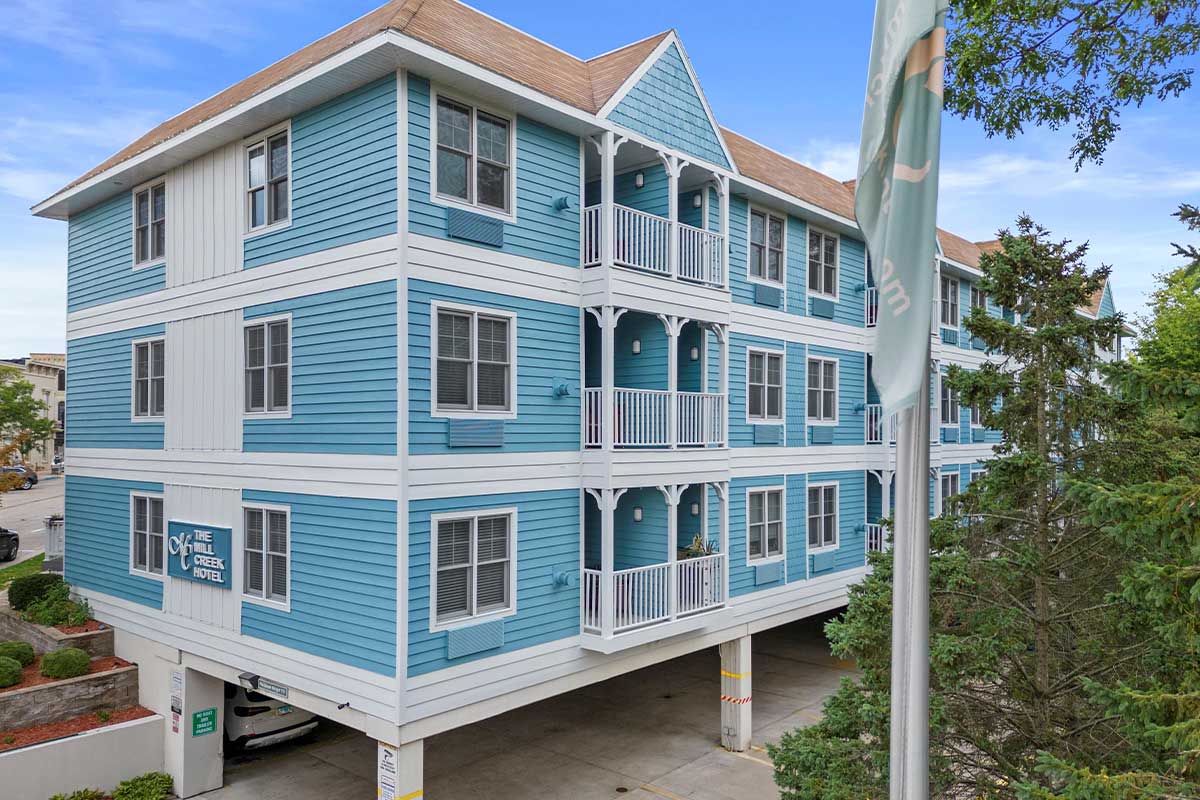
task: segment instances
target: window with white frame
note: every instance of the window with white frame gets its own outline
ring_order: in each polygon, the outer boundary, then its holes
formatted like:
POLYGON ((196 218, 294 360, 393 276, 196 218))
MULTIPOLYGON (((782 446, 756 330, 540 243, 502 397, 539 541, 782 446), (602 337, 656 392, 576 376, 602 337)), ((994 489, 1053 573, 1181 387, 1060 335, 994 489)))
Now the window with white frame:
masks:
POLYGON ((285 222, 290 218, 290 166, 289 131, 283 130, 246 145, 246 201, 247 229, 251 231, 285 222))
POLYGON ((748 401, 747 414, 750 421, 769 422, 777 422, 783 419, 783 358, 782 354, 751 350, 748 353, 748 401))
POLYGON ((831 359, 809 358, 807 362, 807 417, 810 422, 836 422, 838 414, 838 370, 836 361, 831 359))
POLYGON ((752 210, 750 217, 750 278, 782 285, 785 264, 784 249, 784 222, 782 218, 762 211, 752 210))
POLYGON ((493 312, 441 307, 436 307, 435 350, 436 411, 441 412, 510 412, 513 408, 513 364, 515 357, 515 319, 511 316, 493 312))
POLYGON ((748 506, 748 559, 752 561, 762 559, 778 557, 783 553, 784 508, 782 488, 750 491, 747 498, 748 506))
POLYGON ((940 322, 942 326, 957 328, 959 324, 959 281, 955 278, 943 275, 940 281, 941 302, 940 307, 940 322))
POLYGON ((809 486, 807 493, 807 540, 809 549, 831 548, 838 546, 838 484, 825 484, 809 486))
POLYGON ((839 240, 837 236, 810 228, 808 240, 808 288, 811 293, 832 297, 836 297, 838 293, 838 260, 839 240))
POLYGON ((289 514, 287 510, 268 507, 245 507, 244 512, 244 594, 271 602, 287 603, 289 595, 289 514))
POLYGON ((153 419, 164 417, 165 411, 165 339, 146 340, 133 344, 133 414, 134 418, 153 419))
POLYGON ((135 252, 134 261, 135 267, 151 264, 165 257, 166 230, 166 195, 165 182, 161 182, 134 192, 134 234, 135 252))
POLYGON ((986 293, 976 285, 970 286, 970 304, 972 309, 979 308, 986 310, 986 293))
POLYGON ((510 183, 511 161, 511 121, 464 103, 438 96, 436 106, 436 195, 471 205, 507 213, 511 211, 510 183))
POLYGON ((515 511, 489 511, 434 519, 434 624, 442 624, 507 612, 514 608, 514 576, 513 551, 515 511))
POLYGON ((244 330, 244 361, 245 413, 287 413, 290 408, 290 323, 286 318, 247 325, 244 330))
POLYGON ((959 475, 956 470, 955 472, 950 472, 942 473, 940 477, 940 506, 939 513, 944 513, 947 501, 959 493, 959 475))
POLYGON ((164 526, 163 501, 161 497, 148 495, 132 495, 131 541, 131 566, 134 571, 154 575, 162 575, 164 571, 164 526))
POLYGON ((940 402, 940 421, 942 425, 958 425, 960 412, 959 393, 950 386, 948 376, 943 375, 939 377, 941 383, 940 402))
POLYGON ((983 427, 982 412, 982 408, 978 403, 970 405, 970 422, 972 427, 983 427))

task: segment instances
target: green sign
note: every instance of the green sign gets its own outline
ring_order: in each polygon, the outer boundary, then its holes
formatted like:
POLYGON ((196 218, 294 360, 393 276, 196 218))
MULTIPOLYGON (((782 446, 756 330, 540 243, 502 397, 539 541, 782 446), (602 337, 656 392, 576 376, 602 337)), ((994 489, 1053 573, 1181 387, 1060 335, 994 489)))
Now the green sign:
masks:
POLYGON ((215 732, 217 727, 217 708, 211 708, 192 713, 192 736, 195 737, 210 734, 215 732))

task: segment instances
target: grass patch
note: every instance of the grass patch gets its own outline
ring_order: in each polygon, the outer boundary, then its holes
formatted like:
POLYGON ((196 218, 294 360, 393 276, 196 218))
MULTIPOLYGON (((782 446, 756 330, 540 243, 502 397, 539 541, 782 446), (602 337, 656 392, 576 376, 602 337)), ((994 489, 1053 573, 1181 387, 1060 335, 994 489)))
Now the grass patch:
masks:
POLYGON ((11 582, 16 578, 41 572, 44 559, 44 554, 39 554, 34 557, 15 565, 0 568, 0 590, 6 589, 11 582))

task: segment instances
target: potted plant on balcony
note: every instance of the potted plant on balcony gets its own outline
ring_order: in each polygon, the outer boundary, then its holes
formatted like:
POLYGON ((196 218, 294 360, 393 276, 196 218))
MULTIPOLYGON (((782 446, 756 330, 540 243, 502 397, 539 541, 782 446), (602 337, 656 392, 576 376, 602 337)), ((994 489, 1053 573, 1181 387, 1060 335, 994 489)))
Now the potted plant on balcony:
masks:
POLYGON ((716 544, 714 540, 705 538, 703 533, 696 533, 691 542, 683 551, 683 558, 698 558, 716 554, 716 544))

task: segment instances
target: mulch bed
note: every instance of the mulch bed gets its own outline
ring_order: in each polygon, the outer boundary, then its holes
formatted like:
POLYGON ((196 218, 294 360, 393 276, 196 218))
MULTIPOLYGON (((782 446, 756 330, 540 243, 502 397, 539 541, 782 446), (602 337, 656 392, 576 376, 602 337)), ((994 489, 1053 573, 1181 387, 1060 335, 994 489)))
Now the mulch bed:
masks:
MULTIPOLYGON (((0 688, 0 695, 16 690, 55 682, 63 679, 50 678, 43 676, 40 672, 41 657, 39 655, 32 663, 23 669, 23 679, 18 683, 12 686, 0 688)), ((116 657, 102 657, 94 659, 90 662, 89 675, 113 670, 123 667, 130 666, 130 662, 116 657)))
POLYGON ((100 728, 150 716, 155 713, 139 705, 110 712, 106 720, 102 720, 98 714, 93 713, 56 723, 38 725, 14 730, 0 731, 0 752, 23 747, 73 735, 100 728))
POLYGON ((95 632, 103 629, 107 626, 94 619, 90 619, 85 624, 76 626, 64 625, 54 626, 57 630, 65 634, 74 634, 95 632))

